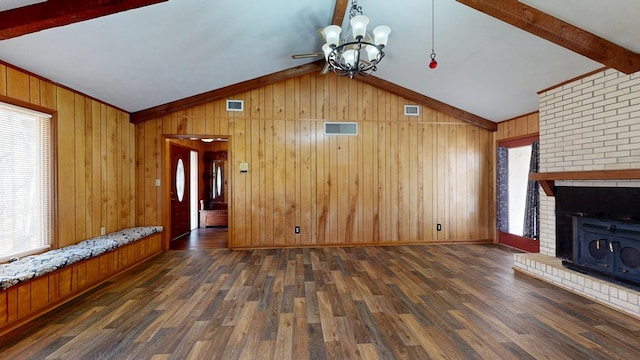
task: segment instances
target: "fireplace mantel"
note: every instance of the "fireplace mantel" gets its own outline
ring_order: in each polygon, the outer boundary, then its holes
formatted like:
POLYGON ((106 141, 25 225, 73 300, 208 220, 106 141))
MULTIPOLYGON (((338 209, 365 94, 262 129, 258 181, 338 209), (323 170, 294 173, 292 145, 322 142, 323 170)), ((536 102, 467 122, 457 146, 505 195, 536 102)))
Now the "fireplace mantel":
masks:
POLYGON ((529 173, 529 180, 538 181, 547 196, 554 196, 555 190, 555 180, 629 180, 640 179, 640 169, 625 169, 623 170, 608 170, 586 171, 553 172, 539 173, 529 173))

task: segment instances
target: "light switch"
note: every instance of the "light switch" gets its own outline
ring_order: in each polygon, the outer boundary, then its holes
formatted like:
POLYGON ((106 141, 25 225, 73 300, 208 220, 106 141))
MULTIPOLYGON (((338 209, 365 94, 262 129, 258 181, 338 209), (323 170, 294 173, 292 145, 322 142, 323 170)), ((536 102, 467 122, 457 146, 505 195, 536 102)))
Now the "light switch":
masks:
POLYGON ((243 162, 239 164, 240 172, 243 173, 247 173, 249 169, 249 167, 248 163, 244 162, 243 162))

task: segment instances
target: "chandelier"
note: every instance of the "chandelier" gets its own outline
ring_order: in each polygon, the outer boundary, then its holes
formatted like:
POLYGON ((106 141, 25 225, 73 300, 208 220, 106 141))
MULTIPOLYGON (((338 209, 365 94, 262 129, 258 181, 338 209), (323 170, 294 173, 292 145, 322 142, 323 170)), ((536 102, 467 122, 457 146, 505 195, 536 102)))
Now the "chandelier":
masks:
POLYGON ((350 11, 349 20, 349 26, 342 39, 340 37, 342 30, 340 26, 336 25, 330 25, 323 29, 322 32, 326 42, 322 47, 329 69, 341 76, 348 76, 353 79, 355 75, 368 75, 377 70, 378 63, 382 60, 385 55, 383 49, 386 45, 391 30, 389 26, 381 25, 376 27, 372 30, 373 38, 367 32, 367 26, 369 22, 369 18, 362 13, 362 7, 357 4, 357 0, 353 0, 350 11), (351 29, 353 38, 349 40, 349 33, 351 29))

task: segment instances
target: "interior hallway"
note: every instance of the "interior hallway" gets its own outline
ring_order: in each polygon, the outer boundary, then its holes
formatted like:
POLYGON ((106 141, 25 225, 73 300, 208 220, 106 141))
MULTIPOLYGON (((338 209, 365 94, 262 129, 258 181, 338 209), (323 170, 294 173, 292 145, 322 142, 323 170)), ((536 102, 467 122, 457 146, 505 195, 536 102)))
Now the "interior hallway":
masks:
POLYGON ((224 249, 228 248, 228 227, 208 227, 206 228, 198 228, 185 235, 170 242, 170 250, 201 250, 224 249))

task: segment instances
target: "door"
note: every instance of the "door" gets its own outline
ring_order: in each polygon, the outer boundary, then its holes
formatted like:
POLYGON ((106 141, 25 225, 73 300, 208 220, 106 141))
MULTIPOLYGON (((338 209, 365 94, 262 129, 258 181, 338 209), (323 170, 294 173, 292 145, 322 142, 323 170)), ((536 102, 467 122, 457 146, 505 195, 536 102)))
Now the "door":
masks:
POLYGON ((190 232, 190 182, 189 178, 190 174, 190 150, 176 145, 170 144, 171 174, 171 181, 170 196, 171 204, 170 208, 171 214, 171 240, 190 232))
POLYGON ((537 136, 503 140, 498 143, 497 176, 497 199, 498 235, 500 243, 529 252, 539 252, 539 208, 538 187, 535 182, 529 181, 528 177, 530 172, 537 172, 538 162, 537 150, 534 152, 534 146, 538 140, 537 136))

